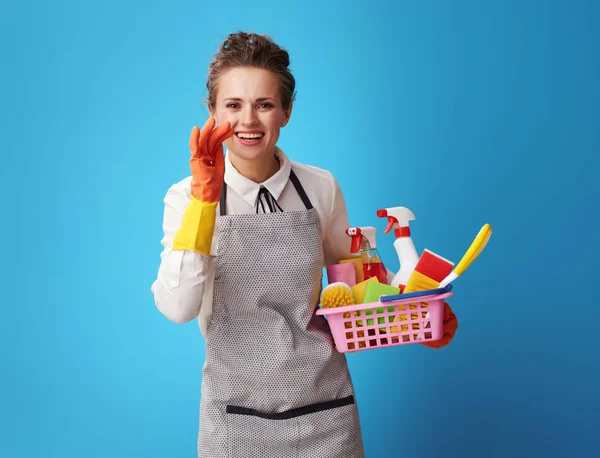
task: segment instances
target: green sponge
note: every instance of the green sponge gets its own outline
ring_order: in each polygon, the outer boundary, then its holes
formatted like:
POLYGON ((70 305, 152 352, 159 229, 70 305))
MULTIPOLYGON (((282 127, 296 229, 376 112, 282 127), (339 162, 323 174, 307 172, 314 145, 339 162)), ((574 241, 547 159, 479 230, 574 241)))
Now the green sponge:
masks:
MULTIPOLYGON (((375 282, 368 282, 365 289, 363 303, 379 302, 380 295, 395 295, 400 294, 400 288, 394 287, 386 284, 375 282)), ((385 317, 378 317, 378 324, 385 324, 385 317)), ((366 315, 372 315, 372 309, 368 309, 364 311, 366 315)), ((383 307, 377 307, 376 309, 377 313, 383 313, 383 307)), ((373 325, 374 321, 373 319, 367 319, 367 325, 373 325)), ((388 306, 388 312, 394 312, 394 306, 388 306)), ((385 328, 380 328, 380 331, 385 332, 385 328)))

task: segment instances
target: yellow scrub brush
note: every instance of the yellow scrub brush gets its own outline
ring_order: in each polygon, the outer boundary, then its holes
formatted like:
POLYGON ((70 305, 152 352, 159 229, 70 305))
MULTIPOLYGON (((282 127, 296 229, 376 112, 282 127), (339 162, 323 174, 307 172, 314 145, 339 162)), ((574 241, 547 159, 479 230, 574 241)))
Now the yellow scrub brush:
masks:
POLYGON ((355 304, 353 293, 351 287, 347 284, 343 282, 335 282, 326 286, 323 290, 320 297, 321 307, 324 308, 330 308, 351 305, 355 304))

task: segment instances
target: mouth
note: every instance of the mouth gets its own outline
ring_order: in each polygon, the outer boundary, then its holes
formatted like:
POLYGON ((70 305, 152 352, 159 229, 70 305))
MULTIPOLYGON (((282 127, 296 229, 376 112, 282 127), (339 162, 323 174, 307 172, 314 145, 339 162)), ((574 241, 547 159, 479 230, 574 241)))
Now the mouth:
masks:
POLYGON ((235 132, 235 136, 239 139, 240 143, 246 146, 254 146, 260 143, 264 136, 264 132, 256 131, 249 131, 241 132, 235 132))

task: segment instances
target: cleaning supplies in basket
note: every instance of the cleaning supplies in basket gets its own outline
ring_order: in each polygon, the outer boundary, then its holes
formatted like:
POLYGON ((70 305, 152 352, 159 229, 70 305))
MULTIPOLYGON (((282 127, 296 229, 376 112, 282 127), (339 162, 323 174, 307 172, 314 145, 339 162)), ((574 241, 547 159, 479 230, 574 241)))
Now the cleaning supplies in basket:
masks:
MULTIPOLYGON (((316 311, 317 315, 326 316, 337 350, 342 353, 416 343, 433 344, 444 336, 445 298, 452 296, 448 288, 444 290, 430 291, 387 296, 381 296, 379 301, 346 306, 341 308, 321 308, 316 311), (430 317, 426 319, 419 319, 419 323, 430 323, 431 327, 425 331, 425 327, 418 332, 400 333, 392 331, 390 321, 392 317, 402 311, 407 309, 408 304, 415 302, 415 297, 428 305, 426 310, 418 310, 419 315, 429 313, 430 317), (366 319, 358 318, 351 313, 363 313, 370 308, 374 318, 378 318, 378 324, 372 325, 366 325, 366 319), (379 324, 379 318, 383 318, 385 324, 379 324), (376 312, 375 308, 384 310, 376 312)), ((378 283, 376 278, 372 278, 366 286, 370 287, 372 283, 378 283)))
POLYGON ((491 226, 485 224, 457 266, 452 262, 426 248, 419 257, 411 236, 409 221, 414 220, 414 215, 407 207, 391 207, 377 211, 377 217, 387 217, 388 223, 384 233, 389 233, 393 227, 395 237, 394 246, 400 262, 400 268, 392 280, 388 282, 388 272, 384 265, 376 245, 376 228, 369 226, 348 228, 345 233, 351 237, 350 251, 358 256, 339 261, 337 265, 327 266, 329 284, 321 293, 321 308, 315 312, 326 317, 338 351, 345 352, 416 343, 437 348, 446 345, 456 329, 456 319, 445 299, 451 296, 451 282, 464 272, 477 257, 486 245, 491 233, 491 226))

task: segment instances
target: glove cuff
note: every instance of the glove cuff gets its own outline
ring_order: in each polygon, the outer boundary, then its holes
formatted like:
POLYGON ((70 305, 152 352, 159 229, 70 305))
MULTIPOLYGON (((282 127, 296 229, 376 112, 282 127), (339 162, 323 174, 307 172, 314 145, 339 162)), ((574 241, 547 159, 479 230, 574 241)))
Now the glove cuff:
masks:
POLYGON ((216 210, 217 202, 207 202, 196 199, 192 194, 190 203, 186 209, 183 218, 182 225, 174 238, 172 250, 191 250, 196 251, 204 255, 209 256, 213 237, 216 218, 216 210))

